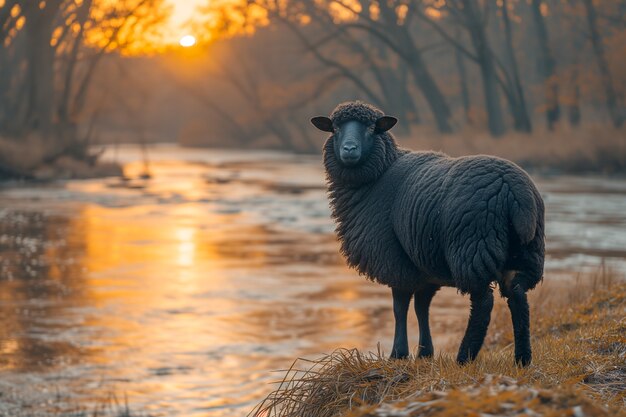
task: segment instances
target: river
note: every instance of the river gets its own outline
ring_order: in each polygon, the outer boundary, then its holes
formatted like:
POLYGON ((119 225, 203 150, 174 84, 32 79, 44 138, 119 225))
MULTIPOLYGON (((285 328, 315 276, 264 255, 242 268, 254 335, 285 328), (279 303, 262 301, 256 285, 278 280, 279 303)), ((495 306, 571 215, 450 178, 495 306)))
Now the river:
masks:
MULTIPOLYGON (((114 392, 119 402, 128 402, 130 409, 156 416, 244 416, 271 389, 282 374, 271 371, 288 368, 295 357, 313 358, 343 346, 367 350, 390 349, 393 327, 389 289, 369 282, 346 268, 338 253, 329 213, 320 158, 271 152, 186 149, 162 144, 150 148, 150 179, 140 179, 144 167, 137 147, 110 148, 103 157, 123 162, 128 180, 112 179, 58 182, 51 184, 11 184, 0 187, 0 415, 15 415, 18 410, 34 413, 94 407, 114 392)), ((608 268, 618 274, 626 274, 626 179, 557 176, 536 179, 547 205, 547 245, 546 280, 563 280, 608 268)), ((467 299, 448 289, 436 296, 431 317, 436 349, 454 350, 468 313, 467 299)), ((411 347, 417 344, 416 319, 411 318, 411 347)))

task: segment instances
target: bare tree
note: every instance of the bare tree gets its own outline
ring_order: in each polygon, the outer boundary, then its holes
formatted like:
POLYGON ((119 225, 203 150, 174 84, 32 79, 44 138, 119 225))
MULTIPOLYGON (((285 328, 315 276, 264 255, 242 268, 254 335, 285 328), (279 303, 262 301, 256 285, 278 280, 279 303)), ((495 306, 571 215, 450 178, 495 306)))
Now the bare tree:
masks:
POLYGON ((448 14, 452 20, 453 24, 461 26, 467 32, 474 51, 469 51, 444 29, 441 22, 427 15, 424 11, 420 11, 420 17, 431 25, 440 34, 453 45, 474 61, 479 67, 482 81, 483 93, 488 119, 488 127, 491 134, 496 137, 504 134, 506 129, 503 116, 499 87, 498 69, 495 55, 489 41, 486 29, 490 11, 490 7, 479 5, 478 0, 454 0, 438 5, 439 15, 448 14))
POLYGON ((544 91, 546 106, 546 116, 548 128, 553 130, 560 117, 559 94, 559 86, 556 71, 556 65, 554 57, 550 47, 550 41, 547 26, 542 11, 546 3, 542 0, 532 0, 530 4, 534 30, 536 37, 539 54, 539 69, 544 85, 544 91))
POLYGON ((38 130, 45 135, 49 134, 52 126, 52 113, 54 93, 54 49, 50 42, 55 28, 54 24, 62 4, 64 0, 53 0, 45 2, 25 2, 22 11, 26 21, 24 28, 26 34, 27 68, 27 99, 26 112, 24 116, 24 121, 27 128, 38 130))
MULTIPOLYGON (((423 57, 423 52, 410 32, 408 19, 412 16, 411 5, 397 1, 389 3, 383 2, 377 3, 381 15, 373 19, 363 6, 355 7, 354 3, 338 0, 331 2, 354 17, 341 20, 333 19, 330 2, 318 2, 310 0, 296 0, 285 3, 274 1, 259 0, 259 4, 275 16, 280 16, 283 20, 298 16, 301 10, 305 10, 314 17, 323 16, 325 21, 331 20, 336 30, 332 32, 334 37, 325 36, 325 41, 307 40, 308 48, 312 45, 316 47, 319 60, 319 49, 322 44, 341 39, 350 39, 349 31, 368 35, 367 39, 375 39, 403 60, 412 76, 416 86, 423 95, 430 109, 438 129, 442 132, 452 131, 451 112, 445 97, 435 80, 423 57), (398 12, 400 6, 407 7, 404 20, 400 19, 398 12)), ((381 48, 358 48, 353 41, 348 43, 353 52, 357 52, 366 60, 378 81, 382 94, 390 94, 389 81, 386 77, 383 65, 371 65, 375 62, 389 62, 389 57, 380 54, 381 48)), ((355 80, 353 74, 350 78, 363 90, 367 92, 368 96, 373 96, 373 90, 365 83, 355 80)), ((353 69, 343 65, 346 77, 353 69)), ((331 62, 325 57, 326 64, 337 66, 337 60, 331 62)), ((385 101, 378 94, 375 99, 380 103, 385 101)), ((403 99, 410 107, 413 101, 406 100, 406 93, 403 99)), ((397 77, 393 84, 394 88, 398 86, 397 77)), ((291 21, 292 28, 298 24, 291 21)), ((415 105, 411 111, 416 114, 415 105)), ((392 101, 397 102, 395 96, 392 101)))
POLYGON ((509 104, 512 108, 512 112, 514 120, 515 129, 519 131, 528 132, 532 131, 532 124, 527 109, 525 94, 519 72, 519 67, 516 56, 514 47, 511 20, 509 14, 509 4, 508 0, 503 0, 501 9, 505 32, 505 47, 510 75, 508 88, 504 87, 505 93, 509 99, 509 104))
MULTIPOLYGON (((466 67, 465 62, 465 57, 459 48, 454 48, 455 62, 457 66, 461 91, 461 97, 464 113, 465 121, 468 125, 472 125, 474 122, 471 113, 471 101, 466 67)), ((461 44, 461 36, 459 28, 455 32, 456 43, 461 44)))
POLYGON ((3 41, 0 45, 0 60, 3 64, 1 70, 0 93, 3 98, 0 108, 0 119, 4 133, 18 137, 29 132, 35 132, 55 143, 55 154, 61 154, 78 143, 76 127, 98 65, 104 55, 115 49, 122 49, 129 40, 120 38, 120 32, 125 31, 127 39, 132 34, 132 25, 143 31, 164 14, 155 12, 163 0, 126 0, 114 3, 95 0, 50 0, 45 2, 23 2, 7 1, 0 8, 0 20, 3 24, 1 34, 3 41), (85 36, 87 26, 92 33, 100 31, 99 39, 105 39, 103 43, 90 43, 85 36), (93 13, 95 7, 99 12, 93 13))
MULTIPOLYGON (((604 47, 591 52, 582 47, 566 52, 576 29, 558 26, 565 14, 593 21, 593 13, 584 13, 581 0, 568 0, 580 5, 576 11, 563 7, 569 1, 553 0, 502 0, 498 2, 481 0, 389 0, 243 0, 228 2, 223 21, 216 23, 213 15, 210 27, 215 37, 215 27, 227 37, 240 33, 251 34, 249 42, 256 45, 254 29, 268 24, 268 29, 283 33, 284 37, 299 44, 293 52, 299 64, 305 61, 315 75, 298 67, 302 81, 316 86, 324 93, 317 96, 304 94, 312 99, 299 108, 328 109, 328 101, 350 97, 365 99, 416 124, 418 103, 427 105, 439 131, 450 131, 453 125, 450 104, 464 111, 465 123, 471 123, 471 106, 484 105, 489 130, 493 136, 502 136, 509 123, 516 131, 529 132, 533 129, 532 108, 544 108, 550 130, 558 122, 562 105, 566 102, 572 123, 580 122, 580 112, 587 93, 581 80, 590 75, 587 62, 591 56, 597 61, 603 75, 603 90, 619 115, 623 79, 616 68, 622 65, 610 46, 623 30, 623 20, 619 14, 623 0, 611 2, 585 1, 595 9, 595 19, 607 24, 600 32, 595 22, 595 44, 604 47), (253 17, 243 31, 240 16, 232 16, 238 7, 242 16, 253 17), (572 81, 571 92, 568 83, 558 83, 557 75, 572 81), (574 58, 579 60, 581 71, 572 71, 574 58), (460 86, 456 90, 444 84, 451 81, 460 86), (250 12, 254 7, 260 7, 265 13, 250 12), (470 83, 475 77, 481 81, 475 87, 470 83), (253 15, 264 15, 256 23, 253 15), (535 89, 543 94, 533 96, 535 89)), ((290 105, 298 101, 298 94, 289 92, 291 80, 281 79, 280 85, 271 85, 272 78, 291 76, 279 66, 292 65, 281 59, 261 71, 261 65, 254 64, 255 60, 265 61, 267 57, 256 57, 240 44, 240 61, 233 68, 226 68, 219 77, 242 102, 249 115, 245 121, 235 115, 240 126, 269 132, 285 145, 293 140, 293 131, 306 140, 300 126, 291 122, 302 115, 290 105), (280 105, 271 102, 258 91, 267 91, 270 85, 282 98, 280 105), (279 118, 270 118, 272 112, 279 114, 279 118)), ((222 103, 207 90, 205 95, 217 114, 218 110, 228 112, 230 104, 222 103)), ((259 47, 274 47, 260 42, 259 47)), ((224 7, 217 3, 211 3, 216 8, 224 7)))
POLYGON ((585 10, 590 39, 592 44, 596 62, 601 76, 601 80, 604 90, 606 103, 612 122, 615 127, 621 127, 624 122, 624 115, 620 108, 620 106, 616 92, 612 74, 609 67, 603 42, 603 39, 598 27, 598 17, 596 8, 592 0, 582 0, 585 10))

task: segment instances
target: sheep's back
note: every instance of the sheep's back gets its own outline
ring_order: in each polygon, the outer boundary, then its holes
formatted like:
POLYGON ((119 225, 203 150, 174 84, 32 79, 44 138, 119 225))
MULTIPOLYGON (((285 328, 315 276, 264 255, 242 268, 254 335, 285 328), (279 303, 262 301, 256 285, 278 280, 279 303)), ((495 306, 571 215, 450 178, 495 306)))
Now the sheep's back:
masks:
POLYGON ((395 233, 407 253, 419 269, 434 278, 444 281, 449 280, 464 293, 476 288, 482 288, 490 282, 498 278, 509 258, 509 245, 513 241, 524 245, 532 240, 542 240, 543 236, 535 238, 539 229, 543 234, 543 206, 538 191, 527 174, 513 163, 499 158, 484 156, 450 158, 443 155, 429 152, 406 155, 397 162, 405 165, 405 180, 399 188, 392 212, 395 233))

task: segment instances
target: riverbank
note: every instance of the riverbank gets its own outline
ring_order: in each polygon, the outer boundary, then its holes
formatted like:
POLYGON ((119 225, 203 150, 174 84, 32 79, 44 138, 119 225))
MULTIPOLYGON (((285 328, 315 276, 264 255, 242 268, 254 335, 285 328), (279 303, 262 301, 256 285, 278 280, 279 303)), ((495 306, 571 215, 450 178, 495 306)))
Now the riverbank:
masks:
MULTIPOLYGON (((129 182, 117 179, 18 184, 0 187, 0 268, 3 272, 0 282, 0 406, 10 406, 15 393, 14 410, 31 410, 33 414, 80 408, 89 411, 106 400, 110 391, 128 400, 129 409, 152 415, 243 417, 273 389, 278 369, 285 369, 297 357, 314 358, 342 346, 375 352, 377 343, 389 350, 393 336, 393 314, 389 289, 359 277, 341 259, 323 185, 323 170, 318 158, 272 152, 183 149, 167 144, 149 149, 151 180, 138 178, 145 168, 140 147, 108 149, 101 159, 123 163, 129 182)), ((626 182, 622 179, 578 177, 535 178, 546 202, 547 245, 545 283, 532 294, 533 309, 549 296, 563 294, 562 287, 582 288, 589 276, 605 268, 622 277, 626 274, 626 182)), ((468 300, 449 288, 436 295, 431 310, 435 351, 453 353, 460 340, 469 309, 468 300)), ((411 347, 417 343, 417 322, 413 313, 409 319, 411 347)), ((493 321, 504 320, 504 330, 510 329, 508 312, 495 310, 493 321)), ((489 339, 505 337, 495 332, 489 339)))
MULTIPOLYGON (((519 368, 513 364, 512 337, 508 320, 503 320, 505 305, 497 304, 491 331, 485 347, 476 362, 460 367, 449 354, 439 354, 433 359, 387 360, 385 352, 363 353, 356 349, 340 349, 315 361, 299 360, 289 369, 279 387, 250 413, 248 417, 332 417, 465 417, 552 416, 593 417, 626 416, 626 337, 626 282, 615 282, 612 275, 605 274, 563 292, 542 286, 532 297, 534 363, 527 368, 519 368)), ((16 392, 0 389, 0 415, 24 416, 129 417, 150 416, 150 410, 137 411, 130 408, 127 402, 109 394, 108 400, 92 408, 77 408, 69 413, 66 404, 53 411, 38 413, 33 398, 23 398, 16 392)), ((46 409, 55 408, 48 399, 46 409)), ((57 394, 56 401, 64 402, 57 394)))
MULTIPOLYGON (((319 417, 342 416, 358 417, 413 416, 498 416, 537 415, 604 416, 626 416, 626 321, 626 283, 615 283, 593 291, 589 297, 580 289, 559 292, 561 299, 534 296, 532 333, 534 352, 533 365, 522 369, 514 366, 511 330, 507 320, 495 320, 485 347, 475 362, 460 368, 449 354, 439 354, 433 359, 388 360, 382 352, 365 354, 356 350, 338 350, 316 361, 296 361, 277 390, 255 409, 252 415, 268 417, 314 416, 319 417), (554 304, 561 304, 555 312, 554 304)), ((503 318, 504 314, 496 311, 494 317, 503 318)))
MULTIPOLYGON (((432 150, 441 151, 453 156, 477 154, 489 154, 512 160, 533 174, 544 175, 579 175, 626 176, 626 129, 616 129, 602 125, 592 125, 574 129, 565 127, 555 132, 539 130, 531 134, 511 132, 500 138, 494 138, 484 131, 468 128, 446 136, 426 127, 414 127, 410 134, 396 134, 400 146, 416 150, 432 150)), ((0 137, 0 181, 10 179, 49 181, 53 180, 97 178, 123 175, 122 166, 114 161, 99 158, 99 153, 87 148, 77 152, 56 153, 59 149, 51 149, 49 143, 37 137, 31 136, 15 140, 0 137)), ((228 141, 213 143, 215 148, 197 143, 190 144, 182 140, 181 145, 187 149, 213 149, 218 152, 227 149, 235 152, 243 147, 228 141)), ((268 138, 254 143, 257 145, 246 150, 263 149, 268 152, 277 151, 300 154, 295 150, 285 149, 268 138)), ((118 145, 110 143, 101 145, 107 148, 117 149, 118 145)), ((319 153, 326 137, 319 136, 319 153)))
POLYGON ((424 128, 415 128, 410 135, 398 136, 398 141, 402 146, 414 149, 429 149, 442 151, 452 156, 458 156, 474 154, 489 154, 512 160, 534 174, 557 174, 622 176, 626 175, 626 129, 615 129, 609 126, 599 125, 591 125, 575 129, 565 126, 554 132, 539 129, 531 134, 510 132, 499 138, 495 138, 480 130, 466 129, 450 135, 443 135, 424 128))
POLYGON ((78 151, 69 149, 65 152, 60 152, 56 149, 52 149, 48 142, 36 136, 29 136, 15 140, 0 137, 0 180, 28 180, 43 181, 96 178, 122 176, 123 172, 122 168, 119 164, 108 161, 100 161, 98 152, 92 152, 82 148, 78 151))
MULTIPOLYGON (((626 176, 626 128, 617 129, 605 124, 591 124, 575 128, 565 125, 553 131, 541 127, 529 134, 511 131, 500 137, 494 139, 488 132, 475 128, 467 127, 450 134, 441 134, 431 127, 421 126, 413 126, 408 133, 404 133, 395 128, 393 132, 400 146, 414 150, 431 150, 440 151, 455 157, 476 154, 489 154, 512 160, 533 174, 552 175, 581 175, 626 176)), ((263 137, 258 139, 251 145, 246 146, 226 139, 215 142, 189 141, 181 136, 179 144, 190 149, 197 148, 212 149, 261 149, 310 153, 312 150, 292 149, 287 149, 271 137, 263 137)), ((310 140, 320 146, 312 154, 320 154, 327 134, 319 132, 312 132, 310 140)))

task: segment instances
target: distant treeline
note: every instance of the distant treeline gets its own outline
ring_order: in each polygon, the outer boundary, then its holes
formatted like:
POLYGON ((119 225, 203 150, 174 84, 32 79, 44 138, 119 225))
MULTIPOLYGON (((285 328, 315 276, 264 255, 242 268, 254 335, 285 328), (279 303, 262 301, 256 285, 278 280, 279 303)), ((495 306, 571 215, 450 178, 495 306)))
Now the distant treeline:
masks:
POLYGON ((320 150, 318 135, 308 127, 309 116, 329 113, 338 101, 361 98, 400 118, 399 134, 421 124, 444 133, 474 129, 499 137, 509 131, 529 133, 538 128, 553 130, 584 124, 606 124, 620 129, 626 119, 626 0, 291 0, 209 0, 187 27, 201 41, 199 46, 185 50, 174 48, 151 55, 142 55, 163 29, 167 12, 163 0, 49 0, 44 2, 5 0, 0 7, 0 136, 17 138, 33 131, 51 139, 55 149, 64 151, 99 135, 127 140, 176 139, 194 145, 273 146, 298 150, 320 150))
POLYGON ((92 160, 96 157, 89 152, 90 139, 93 133, 94 123, 102 107, 92 103, 94 84, 98 84, 99 69, 110 54, 126 51, 137 43, 137 36, 148 39, 165 17, 162 0, 124 0, 120 1, 86 0, 1 0, 0 5, 0 176, 25 176, 24 171, 55 160, 63 156, 70 156, 79 160, 92 160), (12 158, 19 157, 19 143, 30 146, 23 151, 31 154, 15 164, 12 158), (35 142, 37 149, 31 149, 35 142))
POLYGON ((219 2, 206 9, 206 23, 212 31, 229 35, 242 32, 250 34, 247 38, 221 41, 228 44, 227 49, 207 64, 220 83, 209 81, 203 94, 195 86, 192 92, 216 114, 223 112, 235 117, 228 122, 234 136, 248 137, 245 127, 251 116, 278 137, 299 128, 307 116, 316 113, 326 114, 338 100, 362 98, 399 117, 404 124, 430 124, 446 134, 469 125, 487 129, 495 138, 510 130, 530 132, 539 125, 552 130, 565 123, 576 127, 585 119, 621 127, 626 119, 626 0, 426 0, 418 1, 396 0, 381 1, 363 0, 257 0, 226 9, 219 2), (228 107, 221 98, 238 94, 242 100, 234 107, 228 107))

